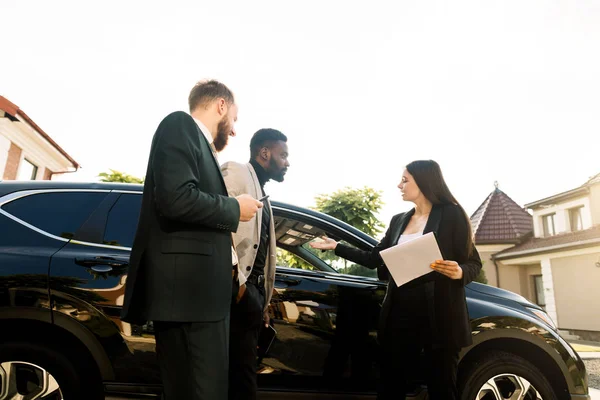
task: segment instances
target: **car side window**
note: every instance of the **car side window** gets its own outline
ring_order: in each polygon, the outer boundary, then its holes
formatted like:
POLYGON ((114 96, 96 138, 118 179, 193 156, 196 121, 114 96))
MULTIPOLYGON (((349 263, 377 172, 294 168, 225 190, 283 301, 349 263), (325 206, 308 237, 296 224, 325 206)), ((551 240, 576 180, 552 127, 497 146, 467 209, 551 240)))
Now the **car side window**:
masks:
MULTIPOLYGON (((310 247, 309 243, 305 243, 303 247, 311 252, 329 265, 341 274, 371 277, 377 277, 377 270, 373 270, 351 261, 335 255, 334 251, 327 251, 323 252, 310 247)), ((340 242, 348 245, 352 245, 344 241, 340 242)))
POLYGON ((106 227, 103 240, 103 244, 125 247, 132 247, 139 219, 142 196, 137 194, 122 194, 112 208, 108 215, 106 227))
POLYGON ((2 206, 3 210, 31 225, 53 235, 68 239, 72 239, 78 229, 106 196, 108 192, 49 192, 29 195, 12 201, 2 206))
POLYGON ((277 266, 283 267, 303 269, 313 271, 318 271, 319 269, 299 256, 292 253, 282 248, 277 248, 277 266))
POLYGON ((328 272, 337 272, 343 274, 373 277, 377 277, 377 270, 372 270, 335 255, 334 251, 322 251, 311 247, 310 242, 318 240, 324 235, 335 239, 340 240, 333 232, 321 223, 317 225, 310 220, 291 216, 279 216, 275 217, 275 230, 278 246, 278 265, 287 267, 311 270, 320 270, 328 272), (321 264, 316 258, 323 262, 321 264))

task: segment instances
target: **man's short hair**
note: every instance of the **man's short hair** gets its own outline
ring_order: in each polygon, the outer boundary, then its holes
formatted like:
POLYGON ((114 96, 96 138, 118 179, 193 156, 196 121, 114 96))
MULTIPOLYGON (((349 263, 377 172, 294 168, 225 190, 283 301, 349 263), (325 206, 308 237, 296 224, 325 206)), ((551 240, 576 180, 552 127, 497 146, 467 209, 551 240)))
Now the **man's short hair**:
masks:
POLYGON ((265 147, 270 147, 274 142, 279 141, 287 142, 287 137, 281 132, 277 130, 269 128, 265 128, 257 131, 252 137, 250 143, 250 150, 252 158, 256 157, 259 153, 261 148, 265 147))
POLYGON ((223 97, 229 106, 235 102, 233 94, 227 86, 215 80, 203 80, 196 83, 196 84, 192 89, 189 95, 188 100, 190 111, 191 113, 198 107, 209 103, 223 97))

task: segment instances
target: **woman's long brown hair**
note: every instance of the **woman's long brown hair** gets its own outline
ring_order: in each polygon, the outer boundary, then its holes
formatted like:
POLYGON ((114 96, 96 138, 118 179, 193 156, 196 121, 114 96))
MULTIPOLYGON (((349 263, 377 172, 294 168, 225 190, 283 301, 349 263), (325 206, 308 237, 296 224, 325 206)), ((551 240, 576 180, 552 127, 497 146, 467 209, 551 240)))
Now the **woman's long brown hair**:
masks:
POLYGON ((423 194, 432 204, 437 205, 452 204, 458 206, 461 210, 466 222, 468 228, 467 249, 467 255, 471 257, 473 245, 472 230, 470 220, 464 209, 458 202, 449 189, 444 179, 438 163, 432 160, 418 160, 410 163, 406 166, 407 171, 411 174, 420 190, 423 194))

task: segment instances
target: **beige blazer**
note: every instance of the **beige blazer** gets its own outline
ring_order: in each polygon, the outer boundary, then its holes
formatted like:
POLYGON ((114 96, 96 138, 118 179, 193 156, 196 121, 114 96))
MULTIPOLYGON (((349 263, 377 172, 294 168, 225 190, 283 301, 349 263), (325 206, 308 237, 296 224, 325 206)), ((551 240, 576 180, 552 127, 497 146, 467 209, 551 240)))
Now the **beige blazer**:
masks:
MULTIPOLYGON (((249 221, 245 222, 240 222, 237 231, 233 234, 235 246, 239 262, 239 271, 244 274, 246 278, 250 275, 257 253, 260 237, 260 231, 262 219, 262 209, 249 221)), ((257 199, 262 198, 262 193, 257 175, 253 167, 250 163, 244 164, 233 162, 227 162, 220 167, 223 175, 229 196, 234 197, 243 194, 249 194, 257 199)), ((272 296, 275 278, 276 264, 276 240, 274 226, 274 220, 271 208, 270 210, 269 243, 267 255, 268 255, 265 265, 265 311, 268 306, 272 296)))

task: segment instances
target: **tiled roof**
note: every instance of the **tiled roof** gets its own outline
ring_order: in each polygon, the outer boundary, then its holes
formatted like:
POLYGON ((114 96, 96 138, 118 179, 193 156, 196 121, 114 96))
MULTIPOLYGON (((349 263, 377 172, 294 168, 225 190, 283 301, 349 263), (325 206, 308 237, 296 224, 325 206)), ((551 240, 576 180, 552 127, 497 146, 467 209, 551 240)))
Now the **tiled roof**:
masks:
POLYGON ((517 243, 533 232, 533 223, 532 216, 503 192, 497 188, 488 196, 471 217, 475 240, 475 244, 504 244, 517 243))
POLYGON ((527 254, 545 252, 555 250, 561 250, 568 248, 588 245, 595 245, 600 244, 600 226, 596 226, 588 229, 574 232, 568 232, 543 238, 539 238, 533 237, 513 247, 503 250, 494 256, 499 259, 517 257, 527 254))

